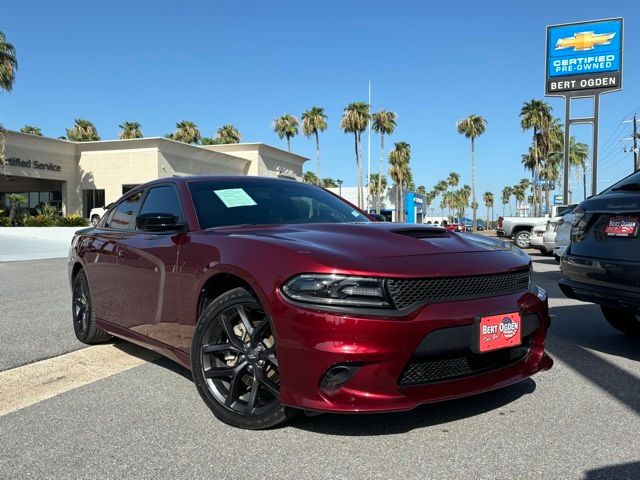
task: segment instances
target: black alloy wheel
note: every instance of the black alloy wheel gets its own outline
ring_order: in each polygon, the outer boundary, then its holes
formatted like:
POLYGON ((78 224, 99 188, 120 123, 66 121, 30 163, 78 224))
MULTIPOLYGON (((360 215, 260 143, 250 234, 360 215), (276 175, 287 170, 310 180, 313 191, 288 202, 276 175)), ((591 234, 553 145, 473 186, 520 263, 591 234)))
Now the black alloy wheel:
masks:
POLYGON ((271 321, 258 301, 245 289, 237 288, 224 294, 213 302, 203 311, 193 340, 192 353, 193 374, 196 385, 202 397, 217 417, 223 421, 234 426, 251 429, 268 428, 284 421, 289 415, 287 409, 281 405, 279 394, 280 373, 276 352, 276 341, 271 321))
POLYGON ((96 326, 95 321, 95 315, 92 306, 91 296, 88 281, 84 270, 80 270, 75 276, 73 280, 72 295, 72 315, 74 331, 77 338, 82 342, 88 344, 102 343, 110 339, 111 335, 96 326))

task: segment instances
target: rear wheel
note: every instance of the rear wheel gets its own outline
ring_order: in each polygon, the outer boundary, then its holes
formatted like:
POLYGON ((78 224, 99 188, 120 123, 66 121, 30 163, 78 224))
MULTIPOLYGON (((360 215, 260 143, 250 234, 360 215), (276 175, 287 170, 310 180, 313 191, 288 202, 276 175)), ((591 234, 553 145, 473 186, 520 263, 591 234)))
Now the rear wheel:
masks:
POLYGON ((294 412, 280 403, 279 390, 280 378, 275 346, 276 341, 271 321, 256 298, 244 288, 236 288, 220 296, 205 308, 201 315, 194 335, 191 354, 193 378, 200 395, 218 419, 232 426, 249 429, 262 429, 274 426, 287 420, 294 412))
POLYGON ((111 335, 96 326, 96 318, 94 313, 88 281, 84 270, 80 270, 75 276, 73 281, 72 296, 72 311, 74 331, 77 338, 83 343, 88 344, 102 343, 110 339, 111 335))
POLYGON ((526 230, 522 230, 515 235, 514 240, 515 244, 520 248, 524 249, 530 247, 530 238, 531 234, 530 232, 526 230))
POLYGON ((640 313, 632 311, 623 310, 609 307, 602 306, 601 309, 603 314, 608 322, 616 329, 628 335, 640 337, 640 313))

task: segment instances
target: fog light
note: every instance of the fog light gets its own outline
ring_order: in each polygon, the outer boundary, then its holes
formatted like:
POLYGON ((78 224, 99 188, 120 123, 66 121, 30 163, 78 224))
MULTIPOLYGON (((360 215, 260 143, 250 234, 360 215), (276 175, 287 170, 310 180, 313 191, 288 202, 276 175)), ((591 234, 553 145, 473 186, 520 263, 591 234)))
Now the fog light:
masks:
POLYGON ((327 370, 321 382, 320 387, 323 390, 335 390, 339 388, 351 379, 359 369, 360 365, 346 364, 339 364, 333 366, 327 370))

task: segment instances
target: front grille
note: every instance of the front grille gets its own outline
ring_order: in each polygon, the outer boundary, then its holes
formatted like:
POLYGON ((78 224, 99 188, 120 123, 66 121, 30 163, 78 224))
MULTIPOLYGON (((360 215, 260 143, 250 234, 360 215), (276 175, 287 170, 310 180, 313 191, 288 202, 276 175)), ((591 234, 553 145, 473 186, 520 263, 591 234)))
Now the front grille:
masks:
POLYGON ((480 354, 476 354, 468 350, 445 356, 421 358, 412 359, 408 364, 399 381, 399 386, 413 386, 457 379, 488 372, 502 368, 514 363, 526 356, 529 350, 529 339, 524 339, 523 344, 516 347, 480 354))
POLYGON ((444 237, 446 233, 446 230, 442 228, 424 228, 420 229, 414 229, 394 230, 393 233, 394 233, 419 239, 426 238, 431 238, 444 237))
POLYGON ((513 273, 507 273, 458 277, 415 279, 392 279, 388 281, 388 288, 395 307, 400 310, 419 304, 506 295, 526 291, 529 287, 529 271, 520 271, 513 273))

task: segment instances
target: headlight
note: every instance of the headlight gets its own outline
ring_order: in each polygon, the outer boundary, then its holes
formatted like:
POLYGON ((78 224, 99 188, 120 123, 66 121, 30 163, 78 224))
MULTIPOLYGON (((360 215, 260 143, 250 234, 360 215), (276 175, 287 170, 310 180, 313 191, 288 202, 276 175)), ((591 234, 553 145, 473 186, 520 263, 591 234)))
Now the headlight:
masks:
POLYGON ((390 307, 391 303, 387 297, 382 279, 362 277, 354 277, 341 275, 319 274, 303 274, 293 278, 283 285, 282 292, 288 299, 306 303, 339 306, 384 307, 390 307))

